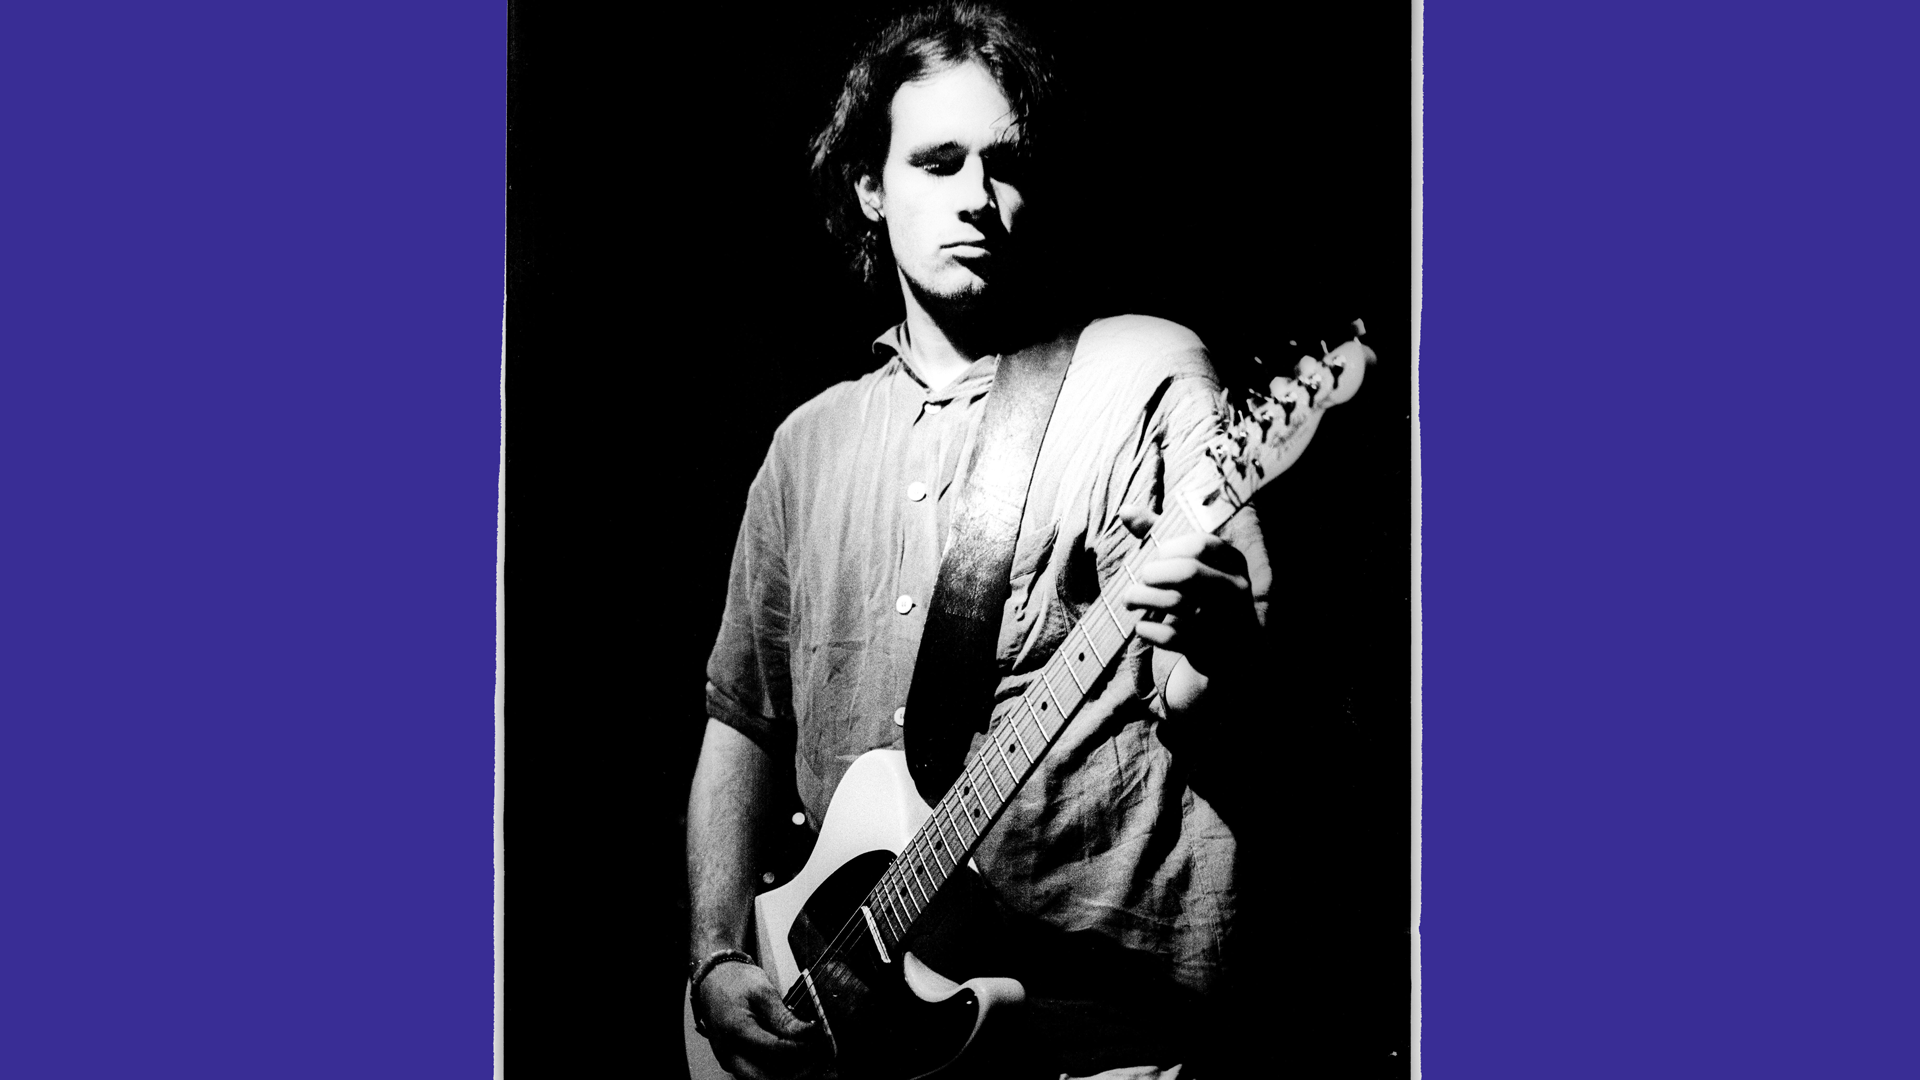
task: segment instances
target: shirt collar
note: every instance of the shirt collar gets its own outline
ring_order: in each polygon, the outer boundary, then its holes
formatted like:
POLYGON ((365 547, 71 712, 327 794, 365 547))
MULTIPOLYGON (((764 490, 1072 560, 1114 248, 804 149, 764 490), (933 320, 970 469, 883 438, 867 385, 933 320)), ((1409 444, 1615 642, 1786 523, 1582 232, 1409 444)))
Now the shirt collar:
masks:
POLYGON ((940 402, 965 394, 983 393, 989 388, 997 368, 998 355, 979 357, 955 379, 939 390, 931 390, 915 368, 904 321, 889 328, 874 339, 871 347, 876 356, 888 357, 887 365, 891 370, 905 375, 925 392, 929 401, 940 402))

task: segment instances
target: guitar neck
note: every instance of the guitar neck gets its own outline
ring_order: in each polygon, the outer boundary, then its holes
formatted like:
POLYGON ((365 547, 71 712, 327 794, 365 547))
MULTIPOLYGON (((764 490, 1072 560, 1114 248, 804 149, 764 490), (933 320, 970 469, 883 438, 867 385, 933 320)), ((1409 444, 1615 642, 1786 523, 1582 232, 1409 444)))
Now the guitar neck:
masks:
MULTIPOLYGON (((866 898, 867 932, 877 934, 884 949, 892 954, 958 867, 964 865, 1131 638, 1140 616, 1115 601, 1116 588, 1107 588, 1095 599, 977 752, 866 898)), ((1356 338, 1320 358, 1304 357, 1295 367, 1296 376, 1273 379, 1272 392, 1244 412, 1222 405, 1228 421, 1205 450, 1212 467, 1198 467, 1167 498, 1154 527, 1109 583, 1137 583, 1142 566, 1158 557, 1164 541, 1197 532, 1214 534, 1266 483, 1286 470, 1305 449, 1325 409, 1351 398, 1373 356, 1356 338)))
MULTIPOLYGON (((1132 637, 1140 615, 1111 598, 1120 590, 1108 587, 1091 604, 1004 718, 988 732, 988 738, 877 884, 867 902, 889 951, 897 945, 959 866, 965 863, 1132 637)), ((1137 583, 1140 568, 1157 557, 1165 540, 1198 532, 1216 532, 1239 508, 1225 499, 1206 500, 1207 495, 1220 489, 1220 479, 1201 477, 1168 501, 1150 533, 1114 576, 1113 584, 1137 583)))

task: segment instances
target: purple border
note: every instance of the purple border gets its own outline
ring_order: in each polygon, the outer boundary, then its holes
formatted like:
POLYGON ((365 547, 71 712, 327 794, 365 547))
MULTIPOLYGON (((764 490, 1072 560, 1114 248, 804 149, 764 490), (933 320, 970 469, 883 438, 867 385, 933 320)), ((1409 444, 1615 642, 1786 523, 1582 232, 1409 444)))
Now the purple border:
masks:
POLYGON ((1425 550, 1424 1070, 1433 1077, 1866 1076, 1912 1071, 1914 928, 1915 536, 1911 430, 1914 214, 1912 17, 1866 6, 1638 5, 1579 8, 1510 4, 1428 7, 1426 33, 1425 271, 1422 404, 1425 550))
POLYGON ((40 8, 10 14, 4 91, 9 104, 0 451, 7 463, 8 561, 0 683, 0 816, 8 836, 0 957, 0 1074, 24 1077, 480 1077, 491 1073, 494 598, 504 171, 505 8, 444 3, 277 6, 187 4, 40 8))

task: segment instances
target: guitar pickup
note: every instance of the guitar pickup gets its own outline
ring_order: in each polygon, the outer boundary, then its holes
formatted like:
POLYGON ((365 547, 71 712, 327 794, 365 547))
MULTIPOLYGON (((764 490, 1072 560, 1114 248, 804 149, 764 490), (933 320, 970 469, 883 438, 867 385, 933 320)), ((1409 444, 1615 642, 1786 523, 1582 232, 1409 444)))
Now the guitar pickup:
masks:
POLYGON ((860 911, 864 919, 871 939, 883 965, 891 965, 891 960, 878 926, 868 906, 861 904, 860 911))

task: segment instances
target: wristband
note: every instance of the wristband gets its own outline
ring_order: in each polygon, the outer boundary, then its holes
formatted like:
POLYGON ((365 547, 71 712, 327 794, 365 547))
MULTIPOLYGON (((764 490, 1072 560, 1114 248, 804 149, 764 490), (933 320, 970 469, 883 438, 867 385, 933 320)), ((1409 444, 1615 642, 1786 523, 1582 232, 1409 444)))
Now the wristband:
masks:
POLYGON ((707 1037, 704 1012, 699 1006, 698 987, 714 968, 725 962, 742 962, 751 965, 756 963, 753 957, 741 950, 729 948, 716 951, 704 959, 689 966, 689 998, 696 1034, 707 1037))

